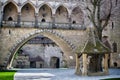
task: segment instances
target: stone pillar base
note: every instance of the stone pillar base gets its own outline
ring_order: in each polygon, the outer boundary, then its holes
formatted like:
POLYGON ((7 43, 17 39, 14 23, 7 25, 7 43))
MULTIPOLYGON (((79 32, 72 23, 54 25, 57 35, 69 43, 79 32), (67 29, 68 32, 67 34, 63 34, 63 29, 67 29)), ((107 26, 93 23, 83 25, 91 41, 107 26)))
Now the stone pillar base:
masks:
POLYGON ((21 25, 20 24, 16 24, 15 27, 21 27, 21 25))

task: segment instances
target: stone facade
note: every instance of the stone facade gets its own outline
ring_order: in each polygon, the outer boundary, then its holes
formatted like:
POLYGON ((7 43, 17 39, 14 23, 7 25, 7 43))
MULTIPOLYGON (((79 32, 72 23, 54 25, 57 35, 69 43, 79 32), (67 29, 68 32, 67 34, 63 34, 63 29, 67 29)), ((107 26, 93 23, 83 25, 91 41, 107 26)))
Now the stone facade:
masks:
POLYGON ((116 26, 114 28, 110 30, 110 40, 112 47, 113 50, 115 46, 112 44, 116 43, 116 51, 112 50, 114 52, 112 53, 111 54, 111 67, 116 67, 120 67, 120 31, 119 33, 120 29, 119 26, 120 28, 119 24, 120 26, 120 19, 116 19, 114 25, 116 26), (117 63, 117 66, 115 66, 114 62, 115 63, 117 63))
POLYGON ((43 22, 49 22, 66 23, 78 23, 82 25, 83 25, 84 19, 83 20, 84 15, 84 11, 82 8, 81 10, 82 6, 80 3, 79 6, 77 3, 65 2, 62 3, 58 1, 59 2, 51 1, 47 1, 47 2, 35 0, 24 0, 20 1, 14 0, 10 0, 12 1, 3 1, 3 5, 1 6, 3 6, 2 10, 4 14, 3 15, 3 23, 6 24, 6 22, 12 24, 12 25, 16 24, 20 24, 21 22, 21 25, 28 24, 26 25, 31 24, 28 26, 35 25, 41 25, 38 23, 43 22), (9 21, 13 20, 12 21, 14 22, 7 22, 9 21), (80 6, 81 5, 81 8, 80 6))
POLYGON ((39 44, 26 44, 21 48, 22 52, 20 56, 19 53, 14 59, 13 63, 12 64, 13 67, 18 68, 34 68, 32 67, 37 68, 57 68, 51 65, 54 64, 54 60, 56 63, 56 59, 55 61, 54 59, 52 63, 51 61, 53 57, 59 58, 59 66, 57 67, 64 67, 63 62, 63 58, 64 60, 63 56, 65 56, 60 52, 62 52, 58 46, 54 45, 54 46, 51 44, 45 44, 47 45, 39 44), (31 63, 34 62, 35 64, 35 65, 31 63), (21 66, 20 64, 21 61, 21 66))
POLYGON ((63 57, 61 52, 62 52, 60 48, 58 46, 54 45, 54 46, 51 44, 44 44, 46 45, 40 44, 25 44, 22 48, 23 51, 25 51, 25 54, 29 55, 30 58, 34 58, 39 56, 44 60, 44 64, 43 68, 52 67, 50 65, 50 61, 52 57, 56 57, 60 59, 59 64, 60 64, 59 68, 60 67, 64 66, 62 65, 63 57))
POLYGON ((25 44, 25 42, 34 37, 38 35, 42 35, 49 38, 55 42, 61 49, 65 55, 66 57, 67 55, 68 62, 70 66, 71 64, 71 66, 75 64, 75 61, 74 52, 73 52, 72 48, 79 46, 79 44, 82 46, 86 40, 87 38, 83 36, 87 36, 85 31, 80 31, 72 30, 68 31, 70 30, 46 30, 30 29, 23 28, 21 29, 22 28, 13 29, 9 28, 8 30, 8 28, 4 28, 3 30, 2 28, 2 37, 1 35, 2 39, 1 44, 6 45, 6 42, 8 46, 2 46, 1 49, 1 53, 4 52, 4 54, 1 54, 2 56, 1 60, 4 65, 5 60, 4 62, 3 60, 6 58, 9 59, 9 56, 13 54, 24 44, 25 44), (71 61, 70 56, 73 56, 74 58, 73 58, 74 60, 72 60, 71 61), (9 30, 10 32, 12 34, 9 34, 9 30))
POLYGON ((16 56, 14 59, 12 67, 17 68, 29 68, 30 63, 29 60, 29 56, 25 55, 21 55, 23 54, 16 56))
MULTIPOLYGON (((65 55, 66 57, 67 62, 69 66, 75 66, 75 52, 74 50, 79 46, 82 48, 88 38, 88 33, 86 29, 88 27, 89 21, 87 17, 86 16, 86 12, 84 8, 84 4, 81 2, 85 0, 73 0, 72 2, 68 0, 1 0, 0 5, 0 24, 2 24, 0 30, 0 64, 8 67, 12 67, 11 66, 14 56, 19 49, 20 48, 29 40, 39 35, 41 35, 47 37, 55 42, 60 48, 65 55)), ((110 21, 109 24, 107 28, 103 31, 103 36, 108 36, 108 39, 111 44, 111 48, 112 47, 112 43, 115 42, 117 43, 117 52, 113 53, 110 53, 110 61, 112 68, 115 61, 117 63, 117 67, 120 67, 120 41, 120 34, 119 29, 120 31, 119 25, 120 23, 119 16, 115 16, 119 18, 118 19, 116 18, 111 21, 116 23, 114 23, 114 27, 112 30, 112 25, 110 21)))

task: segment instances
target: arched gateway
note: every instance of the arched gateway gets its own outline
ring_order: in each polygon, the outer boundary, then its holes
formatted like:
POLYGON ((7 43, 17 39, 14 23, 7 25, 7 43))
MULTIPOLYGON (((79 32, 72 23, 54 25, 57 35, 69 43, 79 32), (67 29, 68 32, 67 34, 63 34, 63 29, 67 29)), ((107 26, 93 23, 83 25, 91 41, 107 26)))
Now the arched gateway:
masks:
POLYGON ((65 55, 68 62, 68 66, 73 65, 71 66, 75 66, 75 58, 73 50, 79 46, 83 46, 87 38, 86 27, 88 27, 84 25, 84 19, 83 21, 84 13, 84 9, 83 11, 82 6, 80 7, 76 7, 79 6, 80 6, 81 2, 78 6, 78 2, 74 2, 76 3, 70 5, 69 2, 64 2, 59 4, 59 1, 54 3, 50 3, 54 1, 49 1, 47 2, 43 0, 43 2, 36 0, 35 2, 30 0, 19 1, 15 0, 10 0, 8 1, 1 1, 0 9, 1 13, 0 18, 0 60, 0 68, 3 67, 7 68, 11 67, 12 62, 15 55, 18 50, 29 40, 37 36, 41 35, 50 39, 56 43, 61 49, 61 50, 64 54, 65 55), (80 13, 79 11, 80 9, 80 13), (72 23, 73 21, 73 25, 72 23))
POLYGON ((19 41, 17 41, 11 49, 10 52, 11 50, 11 54, 7 63, 7 68, 10 68, 12 64, 14 57, 18 50, 29 40, 37 36, 42 35, 54 41, 61 49, 65 55, 66 57, 67 62, 68 60, 68 66, 71 61, 69 57, 70 56, 74 55, 72 53, 72 49, 71 48, 64 39, 61 38, 64 38, 55 31, 49 30, 35 30, 35 31, 23 36, 19 41))

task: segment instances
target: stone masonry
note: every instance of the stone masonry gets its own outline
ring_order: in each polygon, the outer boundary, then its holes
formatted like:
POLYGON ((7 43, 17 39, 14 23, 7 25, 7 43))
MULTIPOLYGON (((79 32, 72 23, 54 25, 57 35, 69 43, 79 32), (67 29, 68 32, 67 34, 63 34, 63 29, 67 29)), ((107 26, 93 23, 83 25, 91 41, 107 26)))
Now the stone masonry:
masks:
MULTIPOLYGON (((87 17, 87 13, 84 6, 83 2, 81 2, 85 0, 71 0, 73 1, 65 0, 0 0, 0 49, 0 65, 4 66, 8 68, 12 66, 11 65, 13 61, 15 53, 29 40, 39 35, 45 36, 55 42, 60 48, 67 58, 66 58, 68 62, 69 67, 75 66, 75 49, 80 46, 82 48, 88 38, 88 32, 87 27, 89 27, 90 22, 87 17), (72 55, 73 59, 70 58, 72 55)), ((115 18, 110 21, 109 20, 109 25, 107 26, 103 32, 103 36, 107 36, 110 43, 111 44, 111 49, 112 53, 110 53, 110 63, 111 67, 115 67, 114 63, 117 63, 117 67, 120 67, 120 20, 120 16, 115 16, 115 18), (115 53, 113 50, 114 46, 117 50, 115 53), (116 46, 112 45, 114 42, 118 45, 116 46)), ((120 4, 119 0, 118 1, 120 4)))

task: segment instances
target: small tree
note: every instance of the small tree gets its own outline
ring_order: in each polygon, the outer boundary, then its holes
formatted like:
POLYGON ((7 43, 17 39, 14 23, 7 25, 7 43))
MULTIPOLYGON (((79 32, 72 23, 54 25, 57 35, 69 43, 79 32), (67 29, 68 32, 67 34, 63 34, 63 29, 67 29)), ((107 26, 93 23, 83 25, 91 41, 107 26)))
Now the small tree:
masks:
POLYGON ((95 27, 95 31, 98 36, 99 39, 102 40, 102 33, 105 27, 108 27, 106 26, 110 23, 109 22, 113 16, 115 11, 117 8, 115 8, 119 6, 117 6, 118 4, 117 5, 118 1, 119 0, 85 0, 86 8, 88 12, 88 17, 91 22, 92 22, 94 27, 95 27))
MULTIPOLYGON (((113 14, 117 8, 119 12, 119 8, 116 7, 119 7, 118 2, 120 0, 84 0, 85 6, 86 4, 87 15, 91 23, 92 23, 94 28, 95 28, 95 32, 98 37, 99 40, 102 41, 102 33, 105 27, 108 27, 106 26, 110 23, 109 22, 113 16, 115 14, 113 14)), ((102 57, 99 56, 99 59, 96 59, 98 63, 97 64, 97 71, 102 71, 102 62, 101 61, 102 57)), ((91 67, 90 65, 89 67, 91 67)))

